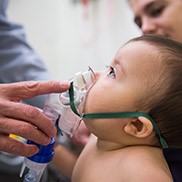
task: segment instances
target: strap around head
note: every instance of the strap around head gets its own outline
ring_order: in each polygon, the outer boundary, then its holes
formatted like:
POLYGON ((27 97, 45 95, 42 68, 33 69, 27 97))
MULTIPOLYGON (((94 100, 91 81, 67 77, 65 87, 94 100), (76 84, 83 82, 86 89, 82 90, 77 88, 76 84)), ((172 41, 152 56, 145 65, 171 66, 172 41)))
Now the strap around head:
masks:
POLYGON ((92 119, 109 118, 131 118, 138 117, 142 116, 148 119, 149 119, 153 126, 155 132, 159 138, 160 142, 162 146, 162 148, 168 148, 168 145, 166 141, 162 136, 158 127, 155 121, 147 114, 143 112, 118 112, 114 113, 96 113, 84 114, 82 117, 86 119, 92 119))
POLYGON ((75 106, 74 101, 74 95, 73 82, 72 82, 69 90, 70 102, 70 106, 73 112, 77 115, 82 118, 88 119, 92 119, 111 118, 131 118, 138 117, 142 116, 150 120, 153 126, 155 132, 159 138, 159 140, 162 146, 162 148, 168 148, 168 145, 166 141, 162 136, 160 131, 156 123, 147 113, 141 112, 124 112, 106 113, 96 113, 82 114, 84 115, 79 114, 75 106))

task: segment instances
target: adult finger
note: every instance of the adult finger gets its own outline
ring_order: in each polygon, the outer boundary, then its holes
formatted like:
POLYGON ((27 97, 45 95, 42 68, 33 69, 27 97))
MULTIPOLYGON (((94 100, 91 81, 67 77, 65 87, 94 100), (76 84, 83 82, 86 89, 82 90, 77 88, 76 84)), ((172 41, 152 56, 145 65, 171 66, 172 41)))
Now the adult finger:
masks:
POLYGON ((2 118, 0 118, 0 124, 1 128, 3 125, 9 128, 7 129, 11 129, 10 128, 18 130, 22 133, 26 130, 26 132, 31 133, 31 132, 27 130, 31 124, 43 132, 49 137, 54 137, 56 134, 56 129, 52 120, 44 114, 43 114, 41 110, 37 108, 26 104, 8 101, 4 101, 0 100, 0 108, 4 108, 0 110, 0 114, 2 118), (9 120, 9 122, 2 124, 2 121, 1 121, 3 118, 7 118, 3 120, 9 120), (19 120, 22 120, 21 125, 19 125, 15 122, 19 120), (10 118, 14 120, 12 120, 10 122, 10 118), (29 126, 28 124, 29 122, 29 126))
POLYGON ((68 82, 52 81, 29 81, 25 82, 20 82, 8 84, 1 84, 1 91, 0 89, 1 96, 5 96, 11 100, 16 101, 18 101, 22 99, 25 99, 40 95, 51 93, 57 93, 67 91, 65 90, 69 89, 70 84, 68 82))
POLYGON ((6 135, 0 133, 0 150, 6 152, 17 155, 24 156, 28 157, 33 155, 36 154, 39 150, 37 146, 24 143, 13 139, 6 135))
POLYGON ((0 133, 7 134, 5 135, 14 134, 20 136, 28 140, 30 140, 42 145, 48 145, 50 143, 50 139, 52 139, 46 135, 40 130, 39 130, 34 126, 32 124, 28 123, 18 120, 13 119, 1 118, 0 123, 1 127, 0 128, 0 133))

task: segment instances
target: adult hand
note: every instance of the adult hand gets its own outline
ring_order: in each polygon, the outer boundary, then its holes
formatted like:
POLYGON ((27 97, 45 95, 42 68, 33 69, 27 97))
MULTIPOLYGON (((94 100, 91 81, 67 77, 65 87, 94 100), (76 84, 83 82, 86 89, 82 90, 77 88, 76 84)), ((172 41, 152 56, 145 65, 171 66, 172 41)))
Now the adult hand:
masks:
POLYGON ((24 104, 20 102, 21 100, 44 94, 53 93, 57 93, 65 91, 69 88, 69 83, 61 83, 57 81, 30 81, 28 82, 21 82, 9 84, 0 84, 0 150, 13 154, 25 156, 29 156, 33 155, 38 152, 38 148, 34 145, 29 145, 25 143, 21 142, 9 137, 9 134, 14 134, 35 142, 42 145, 48 145, 52 136, 53 138, 56 134, 56 129, 51 119, 44 115, 40 109, 29 105, 24 104))

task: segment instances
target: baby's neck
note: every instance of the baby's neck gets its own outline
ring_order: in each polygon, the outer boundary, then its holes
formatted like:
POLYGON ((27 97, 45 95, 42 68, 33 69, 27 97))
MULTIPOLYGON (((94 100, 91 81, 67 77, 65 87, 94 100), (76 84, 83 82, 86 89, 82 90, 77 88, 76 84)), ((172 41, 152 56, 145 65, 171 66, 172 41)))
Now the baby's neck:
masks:
POLYGON ((97 147, 99 151, 111 151, 121 149, 125 147, 127 147, 123 145, 118 143, 108 141, 99 139, 97 139, 96 144, 97 147))
POLYGON ((127 145, 120 143, 116 143, 111 141, 103 140, 99 138, 96 137, 95 139, 96 143, 96 147, 98 150, 99 151, 112 151, 117 150, 130 148, 135 147, 145 147, 154 148, 158 148, 158 147, 146 145, 127 145))

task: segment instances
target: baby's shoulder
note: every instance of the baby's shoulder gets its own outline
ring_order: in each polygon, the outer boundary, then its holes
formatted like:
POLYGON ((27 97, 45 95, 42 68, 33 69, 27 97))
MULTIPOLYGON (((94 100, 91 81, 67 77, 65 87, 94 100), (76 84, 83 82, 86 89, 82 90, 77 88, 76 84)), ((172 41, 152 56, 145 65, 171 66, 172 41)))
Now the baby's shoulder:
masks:
POLYGON ((122 155, 123 162, 121 164, 120 169, 124 170, 128 173, 125 173, 125 177, 131 179, 131 178, 135 179, 137 175, 137 179, 148 179, 145 181, 158 181, 158 179, 162 179, 161 180, 165 179, 165 181, 171 181, 170 179, 171 175, 168 167, 164 157, 161 150, 156 148, 150 147, 130 147, 132 148, 127 148, 124 152, 124 159, 122 155), (153 174, 158 174, 154 178, 153 174))
POLYGON ((145 165, 150 164, 151 166, 154 165, 158 165, 158 161, 161 160, 161 162, 164 158, 161 150, 160 149, 156 149, 152 147, 135 146, 133 147, 128 147, 124 149, 121 150, 124 150, 120 153, 124 156, 124 165, 129 165, 129 167, 134 168, 136 167, 137 168, 141 166, 142 168, 145 165), (134 164, 136 165, 133 165, 134 164))

